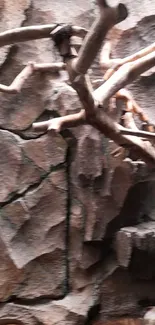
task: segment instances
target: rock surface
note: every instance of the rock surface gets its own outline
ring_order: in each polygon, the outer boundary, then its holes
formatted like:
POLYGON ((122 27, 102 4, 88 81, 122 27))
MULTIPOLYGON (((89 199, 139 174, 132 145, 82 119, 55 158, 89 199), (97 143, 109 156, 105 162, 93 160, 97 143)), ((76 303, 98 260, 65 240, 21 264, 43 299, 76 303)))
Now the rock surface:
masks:
MULTIPOLYGON (((115 157, 112 153, 117 147, 113 142, 109 141, 96 130, 89 126, 83 126, 65 131, 60 134, 36 134, 30 126, 36 121, 78 112, 80 103, 75 92, 67 83, 67 74, 63 72, 53 76, 48 73, 36 73, 27 81, 19 94, 0 94, 0 186, 0 303, 0 323, 36 325, 39 323, 45 325, 103 325, 143 325, 142 318, 148 306, 153 306, 155 301, 155 247, 154 243, 155 215, 154 195, 155 191, 155 173, 142 166, 134 164, 125 156, 125 151, 115 157)), ((89 28, 95 18, 96 10, 94 1, 68 1, 41 0, 0 0, 0 32, 12 28, 38 24, 61 23, 72 23, 89 28)), ((118 25, 109 34, 113 41, 112 56, 117 57, 124 57, 154 42, 155 23, 154 25, 155 7, 154 0, 136 1, 123 0, 129 9, 129 16, 126 21, 118 25)), ((15 46, 8 46, 0 49, 0 82, 9 85, 15 77, 29 61, 42 62, 58 62, 60 58, 50 39, 45 39, 20 43, 15 46)), ((154 87, 155 78, 154 68, 140 77, 135 83, 129 86, 138 102, 147 113, 152 121, 155 120, 154 107, 155 98, 154 87)), ((101 73, 96 59, 89 75, 101 78, 101 73)), ((117 0, 108 0, 110 4, 115 5, 117 0)))

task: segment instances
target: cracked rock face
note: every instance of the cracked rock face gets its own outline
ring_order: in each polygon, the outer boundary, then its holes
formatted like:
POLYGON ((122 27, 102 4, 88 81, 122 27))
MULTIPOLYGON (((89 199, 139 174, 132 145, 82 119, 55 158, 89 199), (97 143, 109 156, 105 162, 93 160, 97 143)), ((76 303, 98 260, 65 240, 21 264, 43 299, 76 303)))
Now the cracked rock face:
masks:
MULTIPOLYGON (((139 319, 145 314, 146 308, 153 305, 155 300, 155 283, 154 274, 155 266, 154 235, 155 207, 154 203, 155 183, 154 171, 137 167, 125 158, 125 152, 115 156, 111 153, 116 149, 116 145, 101 135, 98 131, 87 125, 65 131, 60 134, 50 134, 35 133, 31 127, 33 122, 79 112, 80 104, 75 91, 67 84, 67 75, 62 71, 58 76, 47 73, 37 73, 30 77, 19 94, 0 94, 0 258, 0 302, 6 302, 0 305, 0 321, 5 318, 13 325, 16 319, 24 324, 63 325, 105 324, 114 325, 140 325, 144 323, 139 319), (129 314, 129 318, 121 318, 129 314)), ((72 23, 89 28, 95 18, 96 10, 94 1, 65 1, 21 0, 0 0, 0 32, 20 26, 55 23, 72 23)), ((123 57, 140 49, 154 41, 155 26, 154 22, 155 8, 154 1, 145 0, 142 5, 140 1, 124 1, 129 9, 129 16, 126 21, 115 27, 109 34, 113 41, 113 57, 123 57)), ((29 61, 42 62, 58 62, 60 58, 51 40, 45 39, 21 43, 0 49, 0 82, 9 85, 16 76, 29 61)), ((154 88, 155 76, 154 68, 140 77, 134 84, 129 86, 138 102, 151 119, 155 120, 154 109, 155 97, 154 88)), ((96 59, 90 74, 98 78, 102 76, 96 59)), ((109 0, 109 4, 115 5, 117 1, 109 0)))
POLYGON ((28 191, 22 198, 4 206, 1 210, 1 229, 3 229, 1 236, 6 244, 10 256, 18 270, 22 270, 22 283, 19 278, 19 285, 15 294, 20 297, 29 298, 35 298, 39 296, 59 296, 63 295, 66 274, 65 257, 65 228, 67 192, 65 171, 64 169, 50 173, 47 177, 36 189, 28 191), (61 232, 61 238, 59 236, 61 232))
MULTIPOLYGON (((0 32, 2 32, 9 29, 16 28, 20 27, 22 25, 26 18, 25 13, 28 9, 31 4, 31 0, 19 0, 21 1, 15 0, 1 0, 0 5, 0 32)), ((7 58, 7 54, 8 55, 10 50, 10 46, 8 46, 3 49, 0 49, 0 64, 3 64, 7 58)))

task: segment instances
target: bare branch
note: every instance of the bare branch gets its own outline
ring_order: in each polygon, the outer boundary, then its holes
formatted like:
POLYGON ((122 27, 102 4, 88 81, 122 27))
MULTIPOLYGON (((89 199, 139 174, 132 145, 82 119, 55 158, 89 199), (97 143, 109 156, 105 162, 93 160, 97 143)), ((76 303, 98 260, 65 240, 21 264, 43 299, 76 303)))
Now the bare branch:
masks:
POLYGON ((138 130, 138 128, 137 128, 133 130, 129 128, 130 129, 126 128, 120 128, 121 134, 123 135, 127 135, 139 137, 145 139, 150 140, 155 142, 155 133, 148 132, 146 131, 138 130))
POLYGON ((155 51, 155 43, 154 43, 147 47, 135 53, 134 54, 122 59, 123 58, 118 58, 114 59, 110 58, 111 48, 112 48, 111 43, 110 41, 106 41, 106 42, 103 47, 100 54, 100 63, 101 69, 108 69, 104 75, 104 80, 108 80, 113 74, 116 71, 123 65, 127 63, 132 62, 147 55, 152 52, 155 51))
POLYGON ((73 65, 74 70, 78 73, 81 74, 85 74, 91 65, 97 54, 107 33, 114 25, 123 20, 127 17, 127 10, 125 6, 126 5, 120 4, 115 8, 110 7, 106 4, 105 6, 106 1, 100 0, 98 2, 100 9, 100 14, 92 26, 85 39, 81 48, 79 52, 78 58, 74 60, 73 65))
POLYGON ((32 75, 34 70, 33 65, 34 64, 28 64, 17 76, 14 80, 10 86, 8 86, 0 84, 0 90, 1 92, 12 93, 18 93, 21 89, 25 81, 32 75))
MULTIPOLYGON (((134 54, 123 59, 112 59, 110 58, 111 48, 111 42, 107 41, 103 47, 100 56, 100 63, 101 67, 109 67, 108 71, 106 72, 104 76, 104 80, 105 80, 109 79, 112 74, 122 65, 128 62, 131 62, 139 58, 143 57, 147 54, 152 53, 155 49, 155 43, 154 43, 140 51, 134 54), (113 68, 109 68, 110 67, 114 67, 114 70, 113 68)), ((122 87, 115 95, 116 98, 121 98, 126 100, 127 110, 127 111, 131 111, 138 115, 141 121, 145 123, 146 125, 145 127, 147 131, 152 132, 154 132, 154 127, 146 115, 138 104, 134 99, 131 93, 127 89, 123 88, 122 87)), ((128 119, 127 120, 129 124, 129 119, 133 127, 128 126, 131 128, 138 129, 135 124, 133 118, 132 119, 127 118, 127 114, 125 114, 125 120, 128 119)))
MULTIPOLYGON (((101 46, 107 32, 112 26, 126 18, 127 14, 126 8, 123 4, 119 4, 115 9, 108 6, 106 0, 97 0, 100 7, 100 15, 87 35, 76 59, 72 59, 71 51, 67 52, 66 51, 70 45, 69 39, 72 34, 80 36, 85 35, 85 30, 78 27, 74 26, 68 38, 63 39, 59 47, 60 52, 65 53, 64 57, 65 63, 51 64, 40 64, 32 63, 25 67, 21 73, 16 77, 10 86, 0 85, 0 90, 7 92, 15 92, 20 91, 24 83, 34 71, 48 71, 55 72, 65 68, 69 75, 71 85, 75 89, 84 108, 78 113, 60 117, 43 122, 33 123, 33 129, 40 131, 47 131, 54 130, 58 132, 65 128, 73 127, 87 123, 93 126, 106 136, 110 138, 120 145, 127 145, 131 148, 137 151, 144 160, 151 164, 155 164, 155 150, 151 143, 145 142, 135 136, 135 131, 137 136, 154 139, 155 135, 148 132, 126 128, 115 122, 103 111, 103 107, 107 101, 125 85, 136 79, 138 75, 152 67, 155 63, 155 52, 150 53, 145 51, 144 57, 141 57, 135 61, 126 63, 123 67, 120 67, 106 83, 93 92, 89 78, 85 75, 101 46), (60 50, 65 49, 65 52, 60 50)), ((51 37, 51 33, 57 25, 45 25, 43 26, 36 26, 20 28, 0 34, 0 46, 37 38, 51 37)), ((128 110, 132 112, 135 105, 132 97, 121 94, 127 99, 128 110)), ((107 50, 106 61, 110 55, 110 49, 107 50)), ((146 121, 140 110, 136 109, 142 118, 146 121)), ((63 32, 63 28, 59 29, 63 32)))
POLYGON ((102 104, 104 105, 110 97, 112 97, 116 92, 122 88, 127 84, 131 83, 134 80, 142 73, 151 68, 155 65, 155 52, 153 52, 131 63, 127 63, 118 69, 106 82, 97 89, 95 90, 93 94, 94 98, 102 104))
POLYGON ((1 84, 0 85, 0 92, 10 93, 11 94, 20 92, 25 82, 35 71, 46 72, 52 72, 52 73, 61 71, 61 70, 66 68, 66 67, 65 63, 60 62, 58 63, 43 63, 45 64, 30 63, 21 71, 9 86, 8 86, 1 84))
MULTIPOLYGON (((126 58, 122 59, 112 59, 110 58, 111 50, 112 46, 110 41, 106 41, 104 45, 100 54, 100 63, 101 67, 109 67, 108 71, 106 72, 104 76, 104 80, 105 80, 109 79, 112 74, 122 65, 125 63, 133 61, 146 55, 147 54, 151 53, 155 48, 155 43, 140 51, 126 58), (115 68, 113 69, 109 68, 114 66, 115 68)), ((127 107, 127 111, 131 111, 138 115, 141 121, 145 123, 147 131, 154 132, 154 128, 152 124, 149 120, 147 116, 143 112, 143 111, 138 104, 134 99, 131 93, 127 89, 123 88, 122 87, 115 95, 116 98, 120 98, 125 99, 127 107)), ((132 118, 132 123, 133 125, 134 121, 132 118)), ((134 125, 134 130, 136 127, 136 125, 134 125)), ((131 117, 130 119, 130 123, 131 125, 131 117)), ((128 115, 125 115, 125 119, 126 117, 128 115)))
MULTIPOLYGON (((0 33, 0 47, 7 45, 13 44, 26 41, 44 38, 51 38, 50 33, 54 30, 57 25, 55 24, 50 24, 48 25, 40 25, 23 27, 17 28, 0 33)), ((73 37, 74 36, 83 37, 85 36, 87 32, 84 28, 76 26, 72 26, 73 37)))
MULTIPOLYGON (((134 136, 125 135, 122 133, 129 133, 129 132, 133 134, 132 130, 127 130, 117 123, 116 123, 103 112, 96 107, 95 106, 94 102, 89 99, 89 103, 91 103, 90 114, 84 115, 85 111, 83 110, 79 113, 57 118, 44 122, 34 123, 33 126, 34 129, 40 131, 45 131, 53 129, 59 132, 63 128, 67 127, 72 127, 80 125, 83 123, 87 123, 90 124, 96 128, 102 133, 109 138, 110 138, 120 145, 128 144, 130 147, 134 146, 139 153, 141 157, 151 165, 155 163, 155 151, 151 144, 147 144, 140 139, 138 139, 134 136)), ((83 87, 78 87, 77 91, 80 98, 83 98, 83 93, 81 94, 79 93, 83 91, 83 87)), ((89 91, 83 92, 90 95, 89 91)), ((85 98, 85 102, 87 103, 87 98, 85 98)), ((88 111, 88 106, 87 109, 88 111)), ((146 132, 145 135, 146 137, 146 132)))
POLYGON ((66 68, 69 74, 71 84, 78 94, 79 98, 82 103, 86 113, 86 119, 87 123, 93 126, 110 139, 114 140, 117 144, 122 145, 127 144, 131 147, 134 147, 143 159, 151 165, 155 163, 155 151, 152 145, 148 146, 142 140, 135 137, 134 136, 124 135, 120 132, 125 129, 116 123, 102 110, 102 105, 100 108, 98 105, 98 99, 94 95, 96 91, 92 92, 92 88, 87 76, 82 75, 72 79, 72 60, 68 60, 66 64, 66 68))
POLYGON ((125 58, 120 58, 114 59, 110 58, 111 48, 111 42, 109 41, 107 41, 104 45, 101 51, 100 56, 100 64, 101 68, 111 68, 115 70, 115 71, 121 66, 124 64, 131 62, 132 62, 145 56, 154 51, 155 51, 155 43, 154 43, 147 47, 125 58))
POLYGON ((81 125, 86 123, 85 110, 82 109, 79 113, 72 114, 65 116, 51 119, 47 121, 43 122, 39 122, 33 123, 33 129, 36 131, 44 131, 55 130, 56 132, 60 132, 62 129, 74 127, 81 125))
POLYGON ((139 116, 140 120, 146 124, 147 126, 147 131, 152 132, 154 132, 154 127, 151 122, 147 116, 143 111, 142 109, 135 100, 132 95, 130 91, 124 88, 123 88, 119 90, 115 95, 116 98, 120 98, 125 100, 126 101, 127 109, 128 113, 129 111, 139 116))
MULTIPOLYGON (((116 123, 104 113, 102 112, 97 112, 95 117, 94 120, 90 121, 90 124, 94 126, 96 128, 102 133, 109 138, 110 138, 115 141, 118 145, 123 145, 127 144, 131 148, 135 150, 148 164, 154 165, 155 163, 155 150, 151 144, 147 142, 146 143, 140 139, 134 136, 122 134, 126 132, 127 133, 124 128, 117 123, 116 123)), ((130 132, 131 130, 127 131, 130 132)))
MULTIPOLYGON (((126 112, 123 117, 123 124, 125 128, 122 129, 121 133, 124 134, 136 136, 145 138, 149 140, 154 140, 155 142, 155 133, 145 132, 147 131, 142 131, 138 129, 133 118, 132 110, 126 112)), ((128 103, 132 105, 132 103, 131 101, 127 101, 130 102, 128 103)))
MULTIPOLYGON (((90 80, 87 74, 85 77, 84 75, 81 75, 77 77, 76 78, 72 83, 73 88, 75 89, 83 106, 84 107, 86 112, 86 116, 91 118, 91 116, 94 116, 96 111, 94 103, 94 99, 92 95, 92 91, 93 91, 90 80)), ((67 66, 68 68, 68 65, 67 66)))
POLYGON ((60 72, 62 70, 66 70, 66 64, 62 62, 57 62, 59 63, 33 63, 33 66, 35 71, 44 72, 48 72, 53 73, 60 72))
MULTIPOLYGON (((98 107, 98 104, 94 101, 91 86, 88 79, 84 76, 80 76, 75 79, 72 85, 77 92, 80 99, 85 109, 86 115, 86 119, 87 123, 93 126, 106 136, 111 139, 115 141, 118 145, 122 145, 127 144, 131 147, 135 147, 139 153, 141 157, 151 165, 155 163, 155 151, 152 145, 148 146, 140 139, 135 138, 137 137, 122 134, 123 132, 127 132, 122 126, 115 122, 109 117, 107 115, 102 109, 102 107, 98 107)), ((67 63, 67 69, 71 68, 71 64, 67 63)))

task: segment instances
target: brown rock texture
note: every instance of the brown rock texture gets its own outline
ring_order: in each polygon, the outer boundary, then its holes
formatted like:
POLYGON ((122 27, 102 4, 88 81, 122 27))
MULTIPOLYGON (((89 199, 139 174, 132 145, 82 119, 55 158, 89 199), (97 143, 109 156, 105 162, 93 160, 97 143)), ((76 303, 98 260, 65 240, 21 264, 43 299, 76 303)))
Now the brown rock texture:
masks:
MULTIPOLYGON (((50 133, 46 134, 36 133, 31 128, 32 122, 78 112, 80 103, 75 92, 67 83, 67 74, 63 72, 53 76, 49 73, 35 73, 24 85, 20 94, 0 94, 0 258, 0 323, 27 325, 135 325, 150 324, 154 316, 154 308, 150 315, 147 308, 155 304, 155 207, 154 199, 155 187, 155 172, 142 165, 132 163, 131 159, 126 159, 124 154, 114 157, 111 153, 117 146, 101 135, 98 131, 87 125, 64 131, 59 134, 50 133)), ((20 26, 55 23, 72 23, 89 28, 95 18, 97 12, 94 0, 66 0, 0 0, 0 32, 20 26)), ((155 0, 135 1, 123 0, 129 10, 129 17, 110 32, 113 43, 112 57, 124 57, 154 42, 155 26, 155 0)), ((20 43, 16 45, 0 48, 0 82, 9 85, 15 77, 29 61, 41 62, 58 62, 60 58, 51 40, 43 39, 20 43)), ((153 69, 143 75, 133 84, 129 86, 138 102, 151 119, 155 121, 154 105, 155 101, 155 74, 153 69)), ((91 76, 101 77, 97 58, 90 72, 91 76)), ((108 0, 110 5, 115 5, 117 0, 108 0)))

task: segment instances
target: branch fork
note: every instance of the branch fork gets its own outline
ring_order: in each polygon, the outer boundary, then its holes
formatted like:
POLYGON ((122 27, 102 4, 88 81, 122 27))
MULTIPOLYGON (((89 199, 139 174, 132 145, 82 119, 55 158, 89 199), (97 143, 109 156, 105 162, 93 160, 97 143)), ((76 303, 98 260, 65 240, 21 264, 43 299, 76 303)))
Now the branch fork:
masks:
POLYGON ((99 8, 99 15, 88 32, 84 29, 77 26, 68 26, 66 29, 65 25, 51 25, 26 27, 6 32, 0 34, 0 46, 11 44, 22 41, 42 38, 46 37, 53 38, 63 58, 63 62, 46 64, 32 63, 28 64, 18 76, 13 81, 10 86, 0 85, 0 91, 11 93, 19 92, 22 88, 26 80, 36 71, 58 72, 65 69, 68 73, 70 85, 75 89, 81 102, 81 112, 66 116, 55 118, 48 121, 33 123, 34 130, 39 131, 52 131, 59 132, 65 128, 74 127, 85 123, 90 124, 106 136, 114 141, 120 146, 128 146, 135 151, 136 150, 139 156, 146 162, 151 165, 155 165, 155 150, 153 145, 149 142, 143 140, 149 140, 154 143, 155 138, 154 129, 149 120, 132 96, 124 87, 136 79, 142 73, 155 66, 155 43, 144 49, 124 59, 110 59, 111 47, 111 42, 105 42, 106 34, 113 26, 126 18, 128 14, 126 6, 120 3, 117 7, 110 7, 105 0, 97 0, 99 8), (104 76, 105 82, 94 91, 87 72, 104 42, 100 57, 100 63, 101 69, 105 68, 108 70, 104 76), (119 124, 112 120, 104 110, 105 106, 109 101, 113 97, 125 100, 126 106, 126 112, 119 124), (76 36, 84 38, 81 48, 77 54, 71 44, 70 40, 72 36, 76 36), (138 129, 134 122, 134 114, 137 114, 143 123, 147 125, 146 131, 138 129), (58 42, 58 34, 59 36, 59 45, 58 42))

